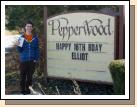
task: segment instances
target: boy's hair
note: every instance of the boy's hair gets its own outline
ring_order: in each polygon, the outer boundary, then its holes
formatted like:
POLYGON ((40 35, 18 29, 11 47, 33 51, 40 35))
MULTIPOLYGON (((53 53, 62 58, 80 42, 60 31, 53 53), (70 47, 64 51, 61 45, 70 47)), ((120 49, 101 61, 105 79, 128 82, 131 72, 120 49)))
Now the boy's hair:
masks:
POLYGON ((33 26, 32 20, 31 22, 30 20, 26 22, 25 25, 26 27, 27 24, 31 24, 33 26))

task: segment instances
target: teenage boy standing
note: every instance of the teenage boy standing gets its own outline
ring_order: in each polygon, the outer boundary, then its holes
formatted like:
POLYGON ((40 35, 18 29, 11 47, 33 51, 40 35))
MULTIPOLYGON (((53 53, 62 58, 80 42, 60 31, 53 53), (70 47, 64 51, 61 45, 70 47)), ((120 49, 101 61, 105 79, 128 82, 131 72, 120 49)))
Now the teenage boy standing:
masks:
POLYGON ((29 87, 32 86, 32 80, 33 74, 35 70, 35 66, 37 61, 38 61, 39 57, 39 46, 38 35, 34 34, 32 34, 33 27, 33 23, 30 21, 28 21, 25 25, 25 30, 24 34, 21 35, 18 40, 17 47, 18 52, 19 50, 20 56, 20 76, 21 78, 20 83, 21 89, 21 93, 25 95, 28 94, 30 94, 30 90, 29 87))

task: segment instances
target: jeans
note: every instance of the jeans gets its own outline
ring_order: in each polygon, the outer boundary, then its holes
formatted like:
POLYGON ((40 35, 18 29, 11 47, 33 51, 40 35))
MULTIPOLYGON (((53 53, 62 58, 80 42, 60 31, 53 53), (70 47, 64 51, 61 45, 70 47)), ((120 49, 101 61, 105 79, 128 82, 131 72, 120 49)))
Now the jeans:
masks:
POLYGON ((21 80, 20 81, 21 93, 24 94, 30 94, 29 86, 33 85, 32 84, 32 80, 33 74, 35 70, 35 62, 31 61, 27 61, 25 62, 21 62, 20 67, 21 73, 20 71, 20 76, 21 80))

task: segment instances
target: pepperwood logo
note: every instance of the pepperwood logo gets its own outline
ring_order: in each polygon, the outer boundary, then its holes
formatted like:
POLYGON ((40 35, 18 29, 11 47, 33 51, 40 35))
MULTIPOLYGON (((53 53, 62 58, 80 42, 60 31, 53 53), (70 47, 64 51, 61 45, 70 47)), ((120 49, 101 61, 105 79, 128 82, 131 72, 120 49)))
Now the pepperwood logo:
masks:
POLYGON ((48 22, 49 28, 51 25, 52 29, 51 35, 55 35, 56 30, 58 34, 58 35, 62 37, 62 41, 66 36, 68 40, 69 40, 71 36, 80 36, 81 34, 81 32, 83 32, 85 36, 98 36, 96 35, 103 36, 110 36, 113 32, 112 30, 111 32, 111 27, 110 25, 111 19, 109 18, 105 20, 109 20, 108 21, 106 24, 106 26, 101 19, 88 19, 82 22, 82 25, 80 25, 72 26, 67 18, 62 17, 57 19, 51 20, 48 22), (93 24, 96 23, 96 25, 93 24))

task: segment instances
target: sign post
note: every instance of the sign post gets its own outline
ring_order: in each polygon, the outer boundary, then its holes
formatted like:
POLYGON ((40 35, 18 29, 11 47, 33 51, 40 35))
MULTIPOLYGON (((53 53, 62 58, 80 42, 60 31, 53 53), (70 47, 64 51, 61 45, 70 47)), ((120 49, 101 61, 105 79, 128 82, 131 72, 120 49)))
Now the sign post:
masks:
POLYGON ((124 39, 125 41, 124 34, 124 7, 125 6, 121 5, 119 7, 119 59, 121 59, 125 57, 124 54, 125 54, 124 51, 125 51, 124 48, 124 39))
POLYGON ((44 65, 43 63, 44 67, 43 65, 44 69, 44 81, 46 85, 47 83, 47 44, 46 46, 47 42, 47 36, 46 38, 47 34, 47 8, 48 7, 44 6, 44 32, 43 39, 44 43, 43 41, 44 45, 44 50, 43 48, 44 54, 43 52, 44 56, 44 65))

